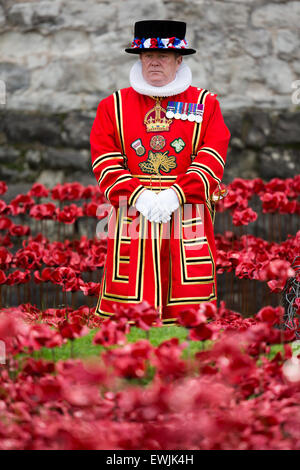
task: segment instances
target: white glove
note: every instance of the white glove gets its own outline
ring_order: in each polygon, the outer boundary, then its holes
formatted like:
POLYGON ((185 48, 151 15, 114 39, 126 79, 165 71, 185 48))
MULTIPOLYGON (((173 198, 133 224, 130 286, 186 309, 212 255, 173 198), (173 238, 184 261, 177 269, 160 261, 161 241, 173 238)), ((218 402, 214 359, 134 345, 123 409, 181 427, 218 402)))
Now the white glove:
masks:
POLYGON ((168 221, 170 218, 171 213, 177 209, 180 205, 180 203, 178 197, 176 193, 172 188, 169 188, 162 191, 158 194, 159 204, 159 205, 161 212, 161 217, 163 222, 166 217, 169 217, 168 221))
POLYGON ((135 204, 135 208, 145 216, 148 220, 152 221, 156 221, 160 214, 160 211, 158 205, 158 196, 154 191, 148 190, 144 190, 138 197, 135 204))
POLYGON ((173 189, 169 188, 162 191, 157 194, 158 214, 156 210, 149 220, 156 222, 162 222, 164 223, 170 220, 172 212, 178 208, 180 204, 178 197, 176 193, 173 189))
MULTIPOLYGON (((170 220, 171 217, 170 216, 169 211, 164 208, 165 207, 161 206, 160 199, 158 196, 157 201, 158 214, 157 212, 155 216, 154 216, 152 220, 155 222, 159 223, 162 222, 164 223, 170 220)), ((156 195, 159 196, 158 194, 156 195)))
POLYGON ((162 222, 164 223, 170 220, 171 213, 179 207, 180 203, 178 197, 176 193, 173 189, 169 188, 162 191, 157 194, 153 191, 147 190, 142 193, 137 199, 135 205, 136 209, 144 215, 149 221, 158 223, 162 222))

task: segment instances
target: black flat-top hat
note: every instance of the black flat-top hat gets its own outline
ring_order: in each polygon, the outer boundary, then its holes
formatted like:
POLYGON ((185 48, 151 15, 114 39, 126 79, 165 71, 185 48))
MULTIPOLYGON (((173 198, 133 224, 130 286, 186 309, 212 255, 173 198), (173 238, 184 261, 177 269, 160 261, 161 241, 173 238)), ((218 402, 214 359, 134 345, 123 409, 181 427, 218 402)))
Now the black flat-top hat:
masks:
POLYGON ((186 23, 181 21, 161 20, 148 20, 144 21, 139 21, 135 23, 134 30, 134 39, 130 48, 126 48, 125 51, 132 54, 138 54, 149 49, 156 50, 171 50, 178 52, 182 55, 189 55, 197 52, 196 50, 189 48, 185 38, 186 30, 186 23))

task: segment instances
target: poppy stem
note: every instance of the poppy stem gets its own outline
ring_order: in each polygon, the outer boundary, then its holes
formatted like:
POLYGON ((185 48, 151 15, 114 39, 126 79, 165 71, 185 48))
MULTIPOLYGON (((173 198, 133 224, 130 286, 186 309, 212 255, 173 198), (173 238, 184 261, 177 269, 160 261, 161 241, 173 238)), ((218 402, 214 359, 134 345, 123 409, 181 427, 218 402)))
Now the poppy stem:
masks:
MULTIPOLYGON (((87 327, 89 328, 90 314, 90 309, 91 311, 90 305, 87 306, 89 307, 89 311, 87 321, 87 327)), ((90 303, 90 298, 88 301, 88 305, 90 303)))
POLYGON ((7 304, 7 298, 8 286, 5 285, 4 292, 4 301, 3 306, 5 306, 6 308, 7 304))
POLYGON ((282 240, 281 231, 281 215, 279 214, 277 214, 278 222, 278 232, 279 238, 279 242, 280 244, 282 240))
POLYGON ((49 285, 47 282, 46 289, 46 310, 48 307, 48 297, 49 285))
POLYGON ((268 241, 270 242, 272 237, 271 232, 271 215, 272 214, 268 213, 268 241))
POLYGON ((66 291, 63 291, 63 304, 65 308, 67 306, 66 301, 66 291))
POLYGON ((55 300, 55 304, 52 306, 54 307, 59 305, 59 287, 60 286, 56 285, 56 290, 55 295, 56 293, 55 298, 56 298, 55 300))
POLYGON ((225 294, 227 294, 229 289, 228 283, 229 277, 228 279, 228 274, 225 270, 224 277, 225 275, 225 294))
POLYGON ((230 308, 233 308, 234 294, 233 289, 234 291, 233 282, 233 269, 230 274, 231 274, 230 279, 231 277, 230 282, 230 308))
POLYGON ((71 301, 72 308, 75 309, 76 305, 76 300, 77 292, 72 292, 71 297, 72 300, 71 301))
POLYGON ((40 283, 40 308, 43 309, 43 283, 40 283))
POLYGON ((20 293, 20 284, 18 284, 17 287, 17 294, 18 304, 19 306, 21 302, 20 293))

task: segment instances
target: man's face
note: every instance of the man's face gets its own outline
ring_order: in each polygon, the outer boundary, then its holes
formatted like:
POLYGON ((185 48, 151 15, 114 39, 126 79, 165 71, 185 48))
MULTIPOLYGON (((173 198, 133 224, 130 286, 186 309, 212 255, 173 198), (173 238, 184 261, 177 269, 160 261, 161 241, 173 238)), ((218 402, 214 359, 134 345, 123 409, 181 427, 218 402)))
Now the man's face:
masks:
POLYGON ((178 69, 182 61, 182 56, 177 56, 176 52, 170 51, 149 50, 149 51, 140 53, 140 58, 142 66, 142 73, 144 78, 150 85, 155 86, 163 86, 169 83, 175 79, 176 72, 178 69))

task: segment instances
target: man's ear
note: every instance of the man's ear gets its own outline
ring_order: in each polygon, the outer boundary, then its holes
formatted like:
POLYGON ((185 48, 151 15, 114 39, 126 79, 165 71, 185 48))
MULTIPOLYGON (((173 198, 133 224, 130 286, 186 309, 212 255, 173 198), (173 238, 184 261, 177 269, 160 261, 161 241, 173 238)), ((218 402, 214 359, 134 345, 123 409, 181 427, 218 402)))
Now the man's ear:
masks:
POLYGON ((176 70, 178 70, 178 69, 181 64, 183 60, 183 56, 181 55, 177 57, 177 66, 176 70))

